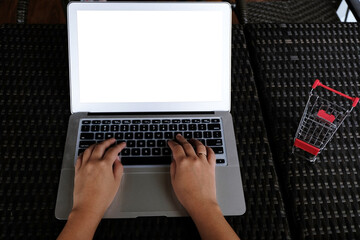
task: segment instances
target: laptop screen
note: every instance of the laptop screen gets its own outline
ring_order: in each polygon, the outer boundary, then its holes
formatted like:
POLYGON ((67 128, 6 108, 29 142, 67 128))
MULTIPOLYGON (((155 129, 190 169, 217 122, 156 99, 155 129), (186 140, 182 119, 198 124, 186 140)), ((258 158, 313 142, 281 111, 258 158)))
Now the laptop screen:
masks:
MULTIPOLYGON (((230 87, 230 19, 221 7, 209 8, 210 4, 194 4, 192 6, 205 6, 205 9, 193 7, 189 4, 131 4, 126 7, 120 3, 111 3, 116 7, 108 9, 109 3, 103 4, 87 4, 95 7, 89 9, 85 4, 75 11, 75 15, 69 19, 69 42, 72 96, 72 111, 102 112, 201 111, 228 110, 229 99, 230 87), (163 7, 166 5, 172 6, 169 8, 163 7)), ((229 6, 224 4, 214 4, 218 6, 229 6)))

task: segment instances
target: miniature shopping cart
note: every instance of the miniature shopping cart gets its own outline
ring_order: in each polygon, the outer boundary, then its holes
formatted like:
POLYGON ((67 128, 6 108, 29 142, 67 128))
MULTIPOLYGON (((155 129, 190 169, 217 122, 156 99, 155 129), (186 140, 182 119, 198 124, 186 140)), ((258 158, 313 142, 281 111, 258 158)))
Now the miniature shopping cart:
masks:
POLYGON ((331 139, 339 127, 357 104, 360 98, 355 97, 351 97, 324 85, 318 80, 316 80, 312 87, 305 109, 295 136, 292 152, 312 162, 315 162, 318 155, 325 147, 326 145, 331 139), (314 91, 317 87, 322 87, 328 90, 352 101, 352 105, 349 104, 349 109, 346 109, 332 102, 321 97, 316 93, 314 91))

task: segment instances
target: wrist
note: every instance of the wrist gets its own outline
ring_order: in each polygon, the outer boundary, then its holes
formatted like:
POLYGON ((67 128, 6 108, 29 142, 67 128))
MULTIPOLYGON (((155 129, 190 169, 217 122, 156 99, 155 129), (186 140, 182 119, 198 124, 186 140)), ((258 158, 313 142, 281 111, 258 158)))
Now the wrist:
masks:
POLYGON ((216 201, 210 201, 208 202, 202 202, 196 206, 194 206, 187 208, 187 210, 189 214, 194 220, 194 221, 198 219, 200 215, 201 216, 207 216, 215 214, 218 215, 218 214, 222 215, 222 211, 221 211, 220 207, 216 201))
POLYGON ((98 223, 100 222, 104 214, 104 213, 99 212, 95 212, 90 210, 86 208, 78 208, 76 207, 72 209, 69 215, 69 219, 67 220, 73 220, 82 219, 83 222, 92 221, 90 222, 98 223))

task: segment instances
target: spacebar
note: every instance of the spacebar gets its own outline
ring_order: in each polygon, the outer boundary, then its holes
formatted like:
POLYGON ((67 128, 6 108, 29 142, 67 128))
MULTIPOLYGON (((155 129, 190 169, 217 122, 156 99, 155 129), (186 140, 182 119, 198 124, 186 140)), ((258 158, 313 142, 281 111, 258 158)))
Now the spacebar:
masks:
POLYGON ((149 157, 132 157, 122 156, 121 159, 122 164, 125 165, 167 165, 171 164, 172 158, 171 156, 167 156, 149 157))

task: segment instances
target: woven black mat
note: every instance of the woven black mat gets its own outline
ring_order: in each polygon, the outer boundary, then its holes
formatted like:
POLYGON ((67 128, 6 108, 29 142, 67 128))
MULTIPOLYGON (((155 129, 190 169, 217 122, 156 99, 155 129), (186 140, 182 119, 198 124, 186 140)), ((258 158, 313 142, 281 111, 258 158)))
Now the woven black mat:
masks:
MULTIPOLYGON (((69 114, 68 60, 66 26, 58 25, 2 25, 0 29, 0 184, 0 239, 55 239, 66 222, 54 219, 54 211, 69 114)), ((234 26, 232 81, 233 87, 232 97, 233 101, 232 109, 237 137, 247 209, 246 215, 235 217, 226 217, 230 224, 243 239, 289 239, 289 229, 266 134, 255 85, 245 44, 244 35, 240 26, 234 26)), ((191 219, 187 218, 148 217, 135 219, 107 220, 102 221, 95 235, 95 239, 198 239, 199 235, 191 219)))
POLYGON ((257 2, 247 2, 247 19, 249 23, 314 23, 339 22, 339 19, 336 14, 336 10, 335 6, 338 5, 332 1, 326 0, 281 0, 277 1, 257 2))
MULTIPOLYGON (((260 94, 273 154, 282 188, 290 225, 294 238, 305 239, 360 239, 360 158, 359 105, 344 122, 325 149, 319 156, 316 164, 311 164, 290 154, 296 130, 305 107, 309 92, 313 83, 317 78, 327 85, 351 96, 360 96, 360 29, 359 24, 253 24, 246 27, 246 36, 252 52, 255 77, 260 94)), ((337 97, 332 94, 322 92, 330 101, 338 104, 345 108, 351 107, 351 101, 337 97)))

